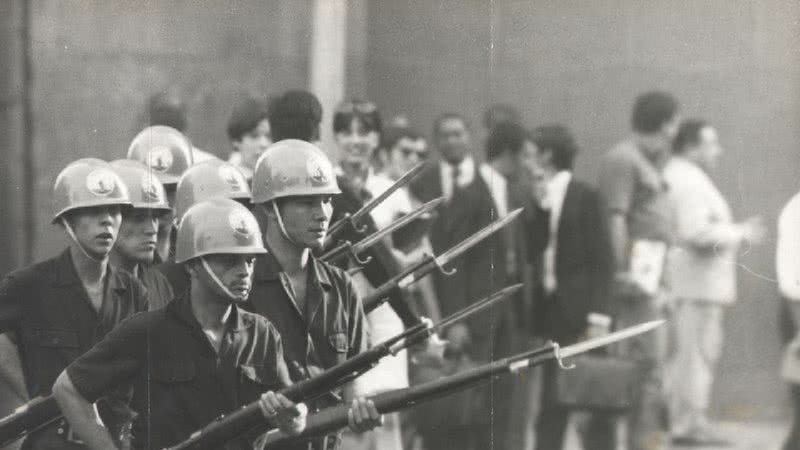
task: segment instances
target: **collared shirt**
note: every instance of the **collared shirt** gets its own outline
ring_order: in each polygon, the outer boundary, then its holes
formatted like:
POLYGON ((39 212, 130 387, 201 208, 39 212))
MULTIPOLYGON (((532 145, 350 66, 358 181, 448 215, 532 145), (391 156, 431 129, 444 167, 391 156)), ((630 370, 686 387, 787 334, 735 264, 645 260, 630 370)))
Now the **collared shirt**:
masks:
POLYGON ((604 155, 601 165, 598 190, 609 212, 624 215, 628 225, 628 232, 631 240, 641 239, 670 243, 674 240, 675 221, 671 204, 668 194, 668 186, 663 176, 663 161, 654 161, 648 157, 635 141, 628 140, 620 143, 604 155))
MULTIPOLYGON (((297 381, 311 377, 366 350, 368 343, 365 313, 360 299, 350 278, 342 270, 311 257, 308 268, 305 308, 301 311, 294 297, 290 279, 271 253, 257 256, 253 288, 249 297, 250 306, 255 312, 268 318, 278 331, 283 341, 284 355, 292 380, 297 381)), ((337 434, 292 447, 297 449, 311 447, 317 449, 334 447, 338 441, 337 434)), ((319 409, 337 404, 341 401, 341 390, 336 390, 333 395, 322 397, 308 405, 313 409, 319 409)))
MULTIPOLYGON (((471 184, 474 180, 476 172, 476 165, 474 159, 469 156, 456 165, 451 164, 443 160, 439 163, 442 186, 442 195, 448 200, 452 198, 453 194, 453 176, 455 168, 457 167, 458 174, 455 185, 459 188, 464 188, 471 184)), ((477 167, 481 177, 488 187, 499 216, 502 217, 506 215, 508 211, 508 203, 507 182, 505 178, 491 167, 485 164, 481 164, 477 167)))
POLYGON ((776 256, 776 270, 779 290, 784 297, 795 302, 800 302, 800 258, 797 257, 800 253, 800 192, 788 202, 781 212, 778 221, 778 226, 776 256))
MULTIPOLYGON (((404 186, 394 192, 374 209, 370 213, 378 229, 385 228, 398 218, 411 212, 413 208, 408 191, 404 186)), ((373 198, 381 194, 390 188, 395 183, 389 177, 383 174, 376 174, 371 171, 365 182, 365 189, 370 193, 373 198)))
POLYGON ((557 173, 553 177, 546 185, 546 194, 544 202, 546 207, 550 211, 549 218, 549 237, 547 246, 544 250, 542 276, 543 286, 548 293, 554 292, 558 286, 555 267, 558 226, 560 221, 561 213, 568 186, 573 176, 570 171, 565 170, 557 173))
POLYGON ((141 283, 145 286, 147 290, 150 310, 158 309, 164 306, 175 297, 172 287, 169 281, 162 272, 152 265, 146 264, 140 264, 138 267, 137 277, 141 283))
POLYGON ((59 256, 30 266, 10 274, 0 284, 0 331, 14 331, 17 336, 17 345, 20 355, 29 396, 47 395, 59 374, 72 361, 90 348, 121 321, 137 312, 146 311, 148 303, 146 289, 130 274, 108 265, 104 298, 99 312, 95 310, 77 273, 68 248, 59 256))
MULTIPOLYGON (((160 449, 177 444, 221 415, 258 399, 264 391, 281 389, 291 384, 283 357, 281 339, 274 327, 264 318, 233 305, 219 351, 214 350, 192 311, 190 293, 186 292, 161 309, 140 314, 121 324, 88 352, 73 362, 67 369, 67 373, 80 394, 91 402, 115 386, 133 384, 132 406, 139 415, 133 424, 133 448, 160 449)), ((227 445, 225 449, 250 449, 257 436, 247 435, 227 445)))
POLYGON ((676 245, 671 248, 667 262, 671 295, 686 300, 726 303, 734 301, 736 296, 736 254, 743 237, 740 229, 734 222, 727 202, 706 173, 696 164, 683 157, 676 156, 665 166, 664 175, 670 187, 669 191, 676 217, 676 245))

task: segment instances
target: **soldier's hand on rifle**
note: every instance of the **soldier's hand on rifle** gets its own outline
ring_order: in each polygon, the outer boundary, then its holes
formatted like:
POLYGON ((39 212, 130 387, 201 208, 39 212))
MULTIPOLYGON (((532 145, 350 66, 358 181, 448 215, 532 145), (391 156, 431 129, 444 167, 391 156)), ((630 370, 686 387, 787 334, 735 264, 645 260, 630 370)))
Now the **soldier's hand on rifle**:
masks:
POLYGON ((352 401, 350 409, 348 411, 348 423, 351 430, 358 433, 366 432, 383 425, 383 416, 377 410, 372 400, 361 397, 352 401))
POLYGON ((266 419, 286 434, 297 435, 305 429, 308 409, 304 403, 295 404, 291 401, 281 394, 270 391, 261 396, 259 405, 266 419))

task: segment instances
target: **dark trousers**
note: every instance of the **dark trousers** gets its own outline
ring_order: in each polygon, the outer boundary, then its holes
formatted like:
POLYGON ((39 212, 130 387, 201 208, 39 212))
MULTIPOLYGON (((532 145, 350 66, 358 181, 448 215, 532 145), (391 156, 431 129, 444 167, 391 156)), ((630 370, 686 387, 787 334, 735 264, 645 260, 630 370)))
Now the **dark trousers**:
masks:
POLYGON ((790 385, 792 407, 794 416, 790 432, 783 447, 783 450, 800 450, 800 385, 790 385))
MULTIPOLYGON (((543 379, 541 405, 541 409, 536 426, 536 450, 560 450, 563 446, 565 432, 569 417, 570 411, 558 404, 556 397, 556 374, 561 368, 555 362, 546 364, 543 368, 543 379)), ((616 447, 615 422, 613 414, 597 413, 592 413, 581 439, 585 450, 612 450, 616 447)))

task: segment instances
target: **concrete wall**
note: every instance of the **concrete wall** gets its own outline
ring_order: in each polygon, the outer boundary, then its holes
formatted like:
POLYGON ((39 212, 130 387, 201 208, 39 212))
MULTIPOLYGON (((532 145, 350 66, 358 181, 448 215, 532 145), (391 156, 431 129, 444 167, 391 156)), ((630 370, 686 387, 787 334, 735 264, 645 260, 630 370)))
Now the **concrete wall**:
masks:
POLYGON ((55 175, 67 163, 79 157, 96 156, 109 160, 124 157, 128 144, 142 123, 142 112, 148 95, 166 88, 178 89, 189 105, 189 135, 196 146, 222 156, 227 155, 229 148, 224 130, 231 110, 238 99, 249 93, 268 94, 291 88, 304 88, 307 83, 307 57, 310 40, 310 0, 282 1, 242 0, 229 2, 186 0, 156 2, 84 0, 76 1, 31 1, 31 37, 33 68, 33 114, 34 118, 33 155, 37 176, 35 187, 36 219, 34 258, 48 257, 62 245, 62 236, 49 225, 49 192, 55 175))
MULTIPOLYGON (((354 95, 366 95, 383 107, 387 114, 405 113, 427 133, 434 116, 446 110, 460 111, 477 122, 484 107, 493 102, 507 102, 521 109, 529 125, 560 121, 572 127, 584 149, 578 163, 578 175, 594 182, 599 155, 627 133, 630 107, 635 94, 651 88, 667 89, 680 97, 687 115, 706 117, 717 125, 727 152, 717 178, 737 217, 762 214, 772 228, 782 204, 800 188, 800 15, 800 4, 790 0, 736 1, 580 0, 539 1, 385 0, 368 3, 366 86, 354 95)), ((754 248, 741 258, 739 303, 731 308, 726 322, 727 338, 718 387, 716 411, 728 417, 762 417, 776 414, 786 393, 777 378, 776 286, 773 281, 774 231, 763 247, 754 248)))

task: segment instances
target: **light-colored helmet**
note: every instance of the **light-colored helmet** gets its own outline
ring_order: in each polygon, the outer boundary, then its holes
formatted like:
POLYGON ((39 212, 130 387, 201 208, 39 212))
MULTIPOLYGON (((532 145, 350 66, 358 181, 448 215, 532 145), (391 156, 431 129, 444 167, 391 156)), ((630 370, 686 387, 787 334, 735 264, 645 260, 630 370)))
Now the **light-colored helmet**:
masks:
POLYGON ((157 178, 151 170, 141 162, 127 159, 120 159, 110 163, 111 166, 119 176, 127 187, 129 194, 132 208, 141 209, 148 209, 160 211, 170 211, 171 209, 168 203, 163 185, 157 178))
POLYGON ((267 202, 284 197, 314 195, 331 195, 341 193, 335 177, 332 164, 323 151, 316 146, 305 141, 289 139, 277 142, 268 147, 256 162, 255 171, 253 178, 253 202, 257 204, 267 202))
POLYGON ((266 253, 262 240, 262 236, 256 219, 248 209, 236 201, 223 198, 214 198, 196 204, 189 208, 178 227, 175 259, 177 263, 182 263, 194 258, 215 254, 261 254, 266 253))
POLYGON ((53 186, 53 222, 59 219, 66 212, 81 208, 111 205, 131 205, 128 189, 125 184, 109 163, 96 158, 84 158, 73 162, 66 166, 58 175, 53 186))
POLYGON ((201 201, 218 197, 249 201, 252 197, 250 189, 244 176, 236 166, 217 159, 199 162, 189 168, 181 177, 177 186, 175 198, 175 217, 179 221, 191 206, 201 201))
POLYGON ((164 185, 175 184, 186 169, 194 163, 192 146, 189 140, 181 132, 170 127, 158 125, 148 127, 143 130, 134 138, 129 147, 126 159, 133 159, 141 162, 150 168, 164 185))

